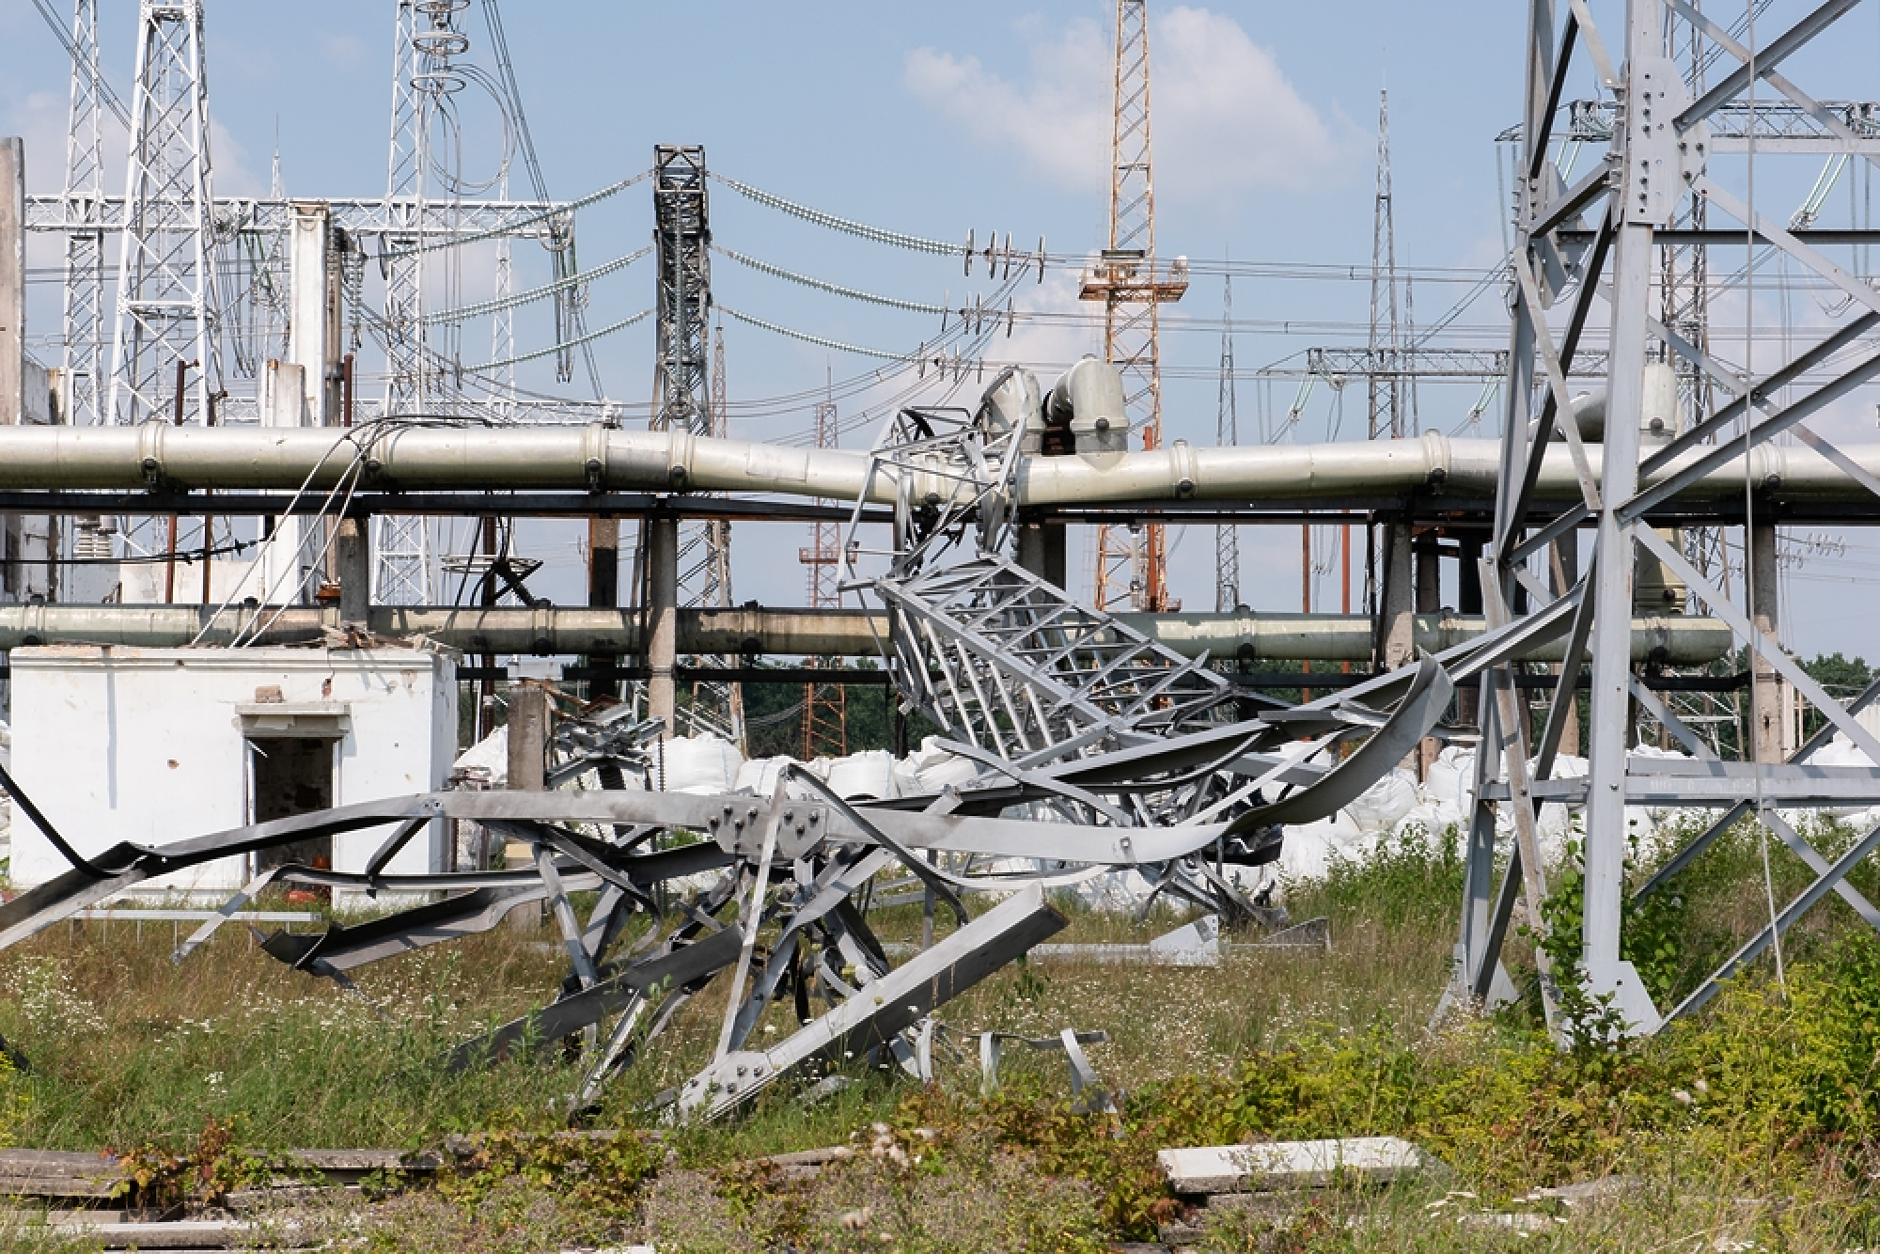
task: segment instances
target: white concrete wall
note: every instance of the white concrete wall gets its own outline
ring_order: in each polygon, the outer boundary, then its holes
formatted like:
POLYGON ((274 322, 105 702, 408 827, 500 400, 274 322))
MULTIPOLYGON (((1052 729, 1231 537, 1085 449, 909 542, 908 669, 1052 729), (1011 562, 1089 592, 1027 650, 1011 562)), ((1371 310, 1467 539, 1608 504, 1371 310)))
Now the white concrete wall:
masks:
MULTIPOLYGON (((456 707, 455 663, 450 658, 421 650, 329 651, 311 649, 161 650, 53 646, 12 650, 13 771, 20 786, 79 853, 90 856, 119 842, 159 844, 244 825, 250 820, 246 743, 238 707, 255 704, 257 689, 279 687, 285 707, 344 706, 350 724, 336 752, 335 805, 429 791, 443 784, 455 755, 456 707)), ((68 868, 57 852, 15 806, 11 874, 18 886, 39 884, 68 868)), ((218 892, 239 886, 246 877, 245 859, 228 857, 152 882, 149 891, 218 892)), ((447 847, 441 821, 428 839, 415 839, 387 868, 393 873, 421 873, 442 867, 447 847)), ((388 829, 373 829, 334 837, 334 869, 359 872, 388 829)))

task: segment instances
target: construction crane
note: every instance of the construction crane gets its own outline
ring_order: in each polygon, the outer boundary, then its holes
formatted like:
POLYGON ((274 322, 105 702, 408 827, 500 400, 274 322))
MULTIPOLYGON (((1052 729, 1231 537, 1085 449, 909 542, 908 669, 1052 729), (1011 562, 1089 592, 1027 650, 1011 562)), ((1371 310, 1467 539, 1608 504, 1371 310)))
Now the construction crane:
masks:
MULTIPOLYGON (((1156 255, 1150 121, 1150 58, 1146 0, 1118 0, 1117 15, 1109 245, 1081 278, 1080 299, 1104 304, 1104 355, 1122 374, 1131 425, 1140 430, 1143 449, 1161 446, 1161 383, 1158 352, 1159 304, 1180 300, 1188 285, 1186 258, 1165 266, 1156 255)), ((1137 610, 1159 611, 1170 608, 1166 579, 1166 537, 1162 524, 1151 523, 1135 529, 1105 524, 1097 529, 1092 603, 1100 610, 1125 604, 1137 610)))

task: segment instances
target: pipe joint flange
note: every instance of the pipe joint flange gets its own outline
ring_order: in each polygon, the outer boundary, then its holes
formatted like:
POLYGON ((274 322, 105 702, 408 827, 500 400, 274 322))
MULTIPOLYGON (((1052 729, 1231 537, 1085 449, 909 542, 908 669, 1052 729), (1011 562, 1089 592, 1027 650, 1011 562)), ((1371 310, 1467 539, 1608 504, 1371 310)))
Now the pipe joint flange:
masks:
POLYGON ((582 432, 582 456, 587 485, 590 491, 598 492, 606 487, 609 443, 607 424, 597 422, 588 425, 582 432))
POLYGON ((694 454, 694 441, 691 431, 674 430, 668 433, 670 438, 668 459, 667 482, 674 491, 686 491, 691 481, 690 465, 694 454))
POLYGON ((1170 447, 1171 466, 1177 499, 1187 500, 1193 499, 1196 493, 1198 466, 1194 450, 1188 441, 1177 439, 1170 447))
POLYGON ((138 446, 141 472, 148 487, 155 490, 163 480, 164 452, 167 424, 153 418, 138 425, 138 446))
POLYGON ((1441 489, 1448 476, 1451 450, 1448 438, 1440 432, 1425 432, 1422 438, 1427 468, 1426 477, 1427 485, 1433 489, 1441 489))

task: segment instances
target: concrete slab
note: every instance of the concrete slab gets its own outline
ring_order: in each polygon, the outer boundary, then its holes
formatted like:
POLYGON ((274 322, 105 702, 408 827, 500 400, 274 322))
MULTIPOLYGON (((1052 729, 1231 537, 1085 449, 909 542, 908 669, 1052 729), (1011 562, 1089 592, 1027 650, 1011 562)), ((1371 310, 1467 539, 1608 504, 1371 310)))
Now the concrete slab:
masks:
POLYGON ((1380 1183, 1427 1169, 1431 1160, 1414 1144, 1397 1137, 1368 1137, 1230 1146, 1165 1149, 1158 1153, 1159 1163, 1177 1193, 1210 1194, 1323 1187, 1339 1175, 1380 1183))

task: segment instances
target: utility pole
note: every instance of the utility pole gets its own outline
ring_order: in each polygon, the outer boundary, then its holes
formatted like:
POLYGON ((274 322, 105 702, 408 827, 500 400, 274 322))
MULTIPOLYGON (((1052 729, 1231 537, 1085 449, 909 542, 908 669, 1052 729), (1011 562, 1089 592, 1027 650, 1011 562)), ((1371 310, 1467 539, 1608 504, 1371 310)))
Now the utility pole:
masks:
MULTIPOLYGON (((1231 274, 1223 280, 1223 326, 1220 371, 1220 388, 1217 421, 1217 444, 1226 448, 1238 445, 1237 413, 1231 316, 1231 274)), ((1240 578, 1236 528, 1230 521, 1216 525, 1216 612, 1232 612, 1240 603, 1240 578)))
MULTIPOLYGON (((1161 404, 1158 341, 1160 303, 1179 300, 1188 285, 1185 257, 1164 270, 1156 255, 1150 121, 1150 65, 1147 0, 1118 0, 1117 11, 1109 246, 1082 279, 1080 299, 1105 303, 1105 358, 1120 370, 1132 425, 1139 425, 1144 450, 1161 446, 1161 404)), ((1153 612, 1172 608, 1166 591, 1166 535, 1162 524, 1150 523, 1135 531, 1105 524, 1097 529, 1093 603, 1098 610, 1124 606, 1153 612)))
MULTIPOLYGON (((822 684, 813 681, 805 684, 801 757, 807 761, 820 756, 839 757, 848 753, 846 731, 846 687, 840 683, 822 684)), ((818 520, 813 525, 812 546, 799 551, 799 561, 807 567, 808 604, 811 609, 835 609, 840 606, 839 571, 841 560, 841 524, 834 520, 818 520)), ((836 448, 839 442, 838 412, 832 398, 815 406, 816 448, 836 448)))

